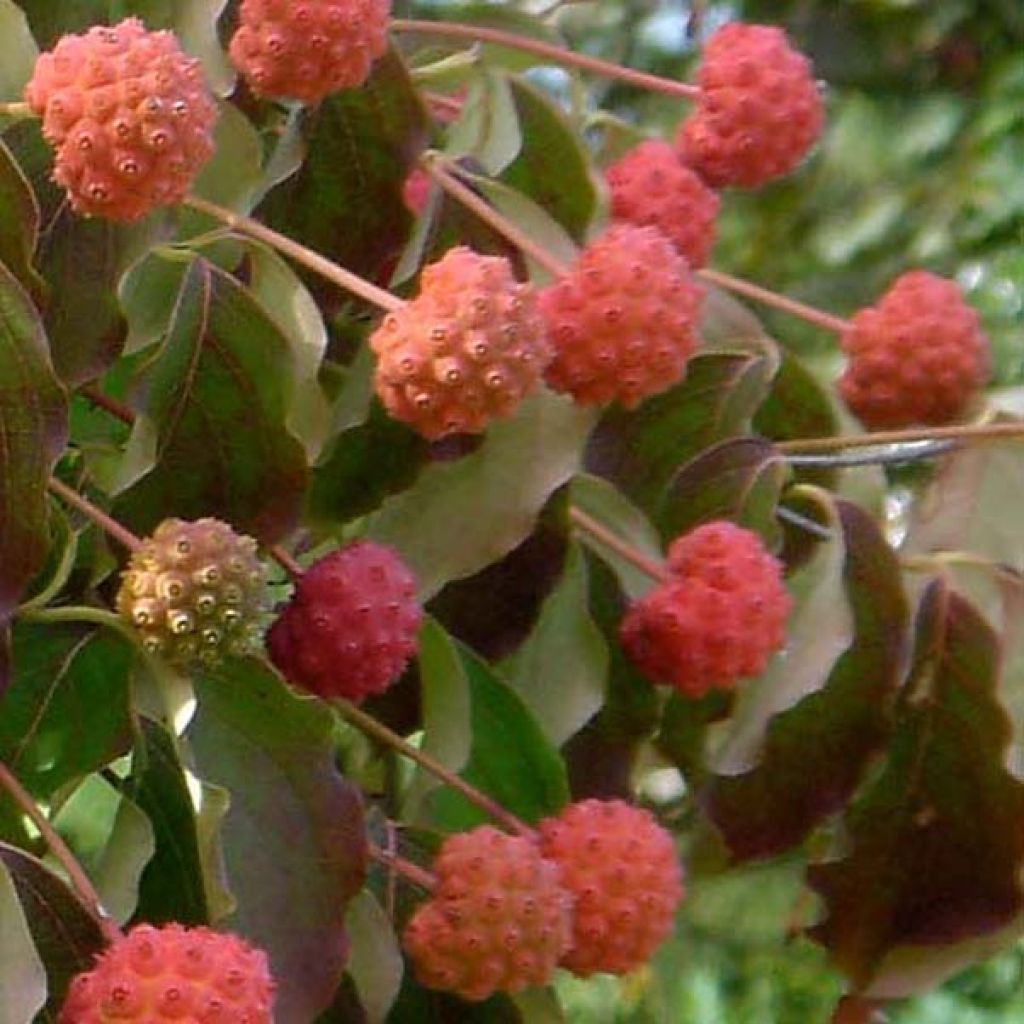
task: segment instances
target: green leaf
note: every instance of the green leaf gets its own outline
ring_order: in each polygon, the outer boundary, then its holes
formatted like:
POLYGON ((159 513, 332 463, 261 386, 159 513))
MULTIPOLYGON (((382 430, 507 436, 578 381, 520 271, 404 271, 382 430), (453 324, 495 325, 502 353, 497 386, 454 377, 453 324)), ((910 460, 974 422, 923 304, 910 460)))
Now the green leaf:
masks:
POLYGON ((32 264, 39 236, 40 210, 30 184, 8 147, 0 141, 0 260, 34 298, 39 299, 43 293, 43 283, 32 264))
POLYGON ((11 0, 0 0, 0 38, 3 42, 0 52, 0 101, 19 101, 25 86, 31 77, 39 51, 28 25, 24 11, 11 0))
MULTIPOLYGON (((245 213, 251 209, 263 181, 263 148, 259 134, 248 119, 231 103, 224 102, 219 105, 214 137, 215 150, 210 160, 202 167, 191 188, 191 193, 230 209, 245 213)), ((197 222, 192 212, 182 207, 180 213, 185 234, 197 222)))
POLYGON ((570 544, 563 574, 555 588, 543 604, 539 618, 527 640, 504 666, 505 675, 535 716, 550 743, 557 747, 578 731, 599 709, 603 703, 608 659, 607 647, 589 612, 587 565, 577 544, 570 544))
POLYGON ((13 634, 14 671, 10 686, 0 702, 0 756, 18 775, 26 788, 43 797, 78 779, 104 767, 131 748, 132 730, 129 679, 136 654, 131 644, 114 631, 67 624, 17 622, 13 634))
POLYGON ((196 680, 198 711, 187 735, 194 751, 197 775, 228 788, 232 802, 222 828, 223 858, 238 907, 227 925, 269 952, 273 972, 280 982, 276 1012, 280 1020, 310 1020, 330 1004, 349 948, 344 923, 347 905, 362 886, 365 867, 365 837, 359 793, 336 771, 332 716, 319 700, 296 696, 264 662, 253 658, 230 661, 202 673, 196 680))
POLYGON ((298 173, 272 190, 259 207, 260 220, 356 272, 373 274, 387 258, 397 254, 407 235, 409 216, 401 200, 401 189, 409 166, 426 141, 426 114, 400 57, 393 51, 376 62, 369 80, 360 89, 335 92, 316 109, 303 114, 302 133, 308 150, 298 173))
MULTIPOLYGON (((469 688, 471 749, 469 758, 460 776, 529 824, 560 810, 569 797, 563 762, 520 696, 482 660, 466 647, 456 645, 469 688)), ((449 789, 441 788, 431 792, 429 803, 435 818, 451 831, 475 826, 487 820, 483 812, 449 789)))
POLYGON ((15 847, 0 843, 0 860, 14 886, 38 954, 46 970, 48 1000, 40 1020, 55 1021, 66 994, 67 986, 73 976, 91 968, 95 957, 107 944, 95 920, 89 915, 71 889, 36 858, 15 847))
POLYGON ((65 395, 53 372, 45 336, 34 307, 20 285, 6 268, 0 265, 0 435, 4 440, 0 450, 0 627, 6 621, 28 583, 44 563, 50 541, 47 523, 46 487, 50 471, 63 450, 67 436, 67 407, 65 395))
POLYGON ((517 109, 507 75, 500 70, 483 65, 472 80, 459 117, 449 129, 445 152, 450 159, 470 158, 490 175, 497 175, 515 159, 522 145, 517 109))
POLYGON ((890 727, 888 703, 902 673, 907 611, 896 557, 871 519, 854 505, 836 500, 829 515, 838 538, 804 574, 808 590, 793 621, 789 649, 763 679, 751 684, 741 701, 734 748, 724 750, 718 768, 727 773, 713 776, 701 798, 707 813, 723 835, 734 858, 745 860, 773 855, 799 843, 818 822, 844 805, 886 737, 890 727), (852 613, 852 641, 846 616, 846 605, 852 613), (842 590, 835 576, 842 559, 842 590))
POLYGON ((11 877, 4 865, 0 862, 0 986, 4 994, 0 1006, 0 1024, 31 1024, 47 1000, 46 972, 37 952, 11 877))
POLYGON ((927 947, 949 945, 997 931, 1024 910, 1020 881, 1024 850, 1024 786, 1004 767, 1012 737, 1009 719, 997 700, 999 642, 975 608, 939 579, 928 585, 919 606, 913 662, 897 708, 897 723, 884 767, 846 817, 847 844, 840 859, 811 867, 808 879, 825 901, 826 917, 811 933, 828 948, 834 962, 859 989, 884 979, 886 957, 894 953, 915 951, 915 959, 927 958, 927 947))
POLYGON ((400 988, 404 971, 404 964, 394 927, 376 899, 368 890, 362 890, 349 905, 347 923, 352 939, 352 947, 347 970, 354 980, 358 995, 366 1014, 366 1024, 383 1024, 400 988))
POLYGON ((163 519, 174 514, 188 520, 213 515, 270 544, 291 530, 297 518, 306 482, 305 452, 284 423, 291 393, 292 365, 288 340, 241 284, 198 257, 183 279, 165 343, 148 374, 146 402, 134 426, 123 470, 131 486, 120 495, 114 507, 117 517, 141 534, 148 534, 163 519))
POLYGON ((398 549, 416 577, 420 598, 426 600, 450 580, 469 576, 508 553, 532 531, 538 514, 550 495, 577 470, 582 446, 593 421, 593 414, 545 391, 525 402, 513 418, 491 426, 477 450, 451 463, 436 463, 426 468, 411 488, 387 500, 366 522, 366 533, 374 539, 398 549))

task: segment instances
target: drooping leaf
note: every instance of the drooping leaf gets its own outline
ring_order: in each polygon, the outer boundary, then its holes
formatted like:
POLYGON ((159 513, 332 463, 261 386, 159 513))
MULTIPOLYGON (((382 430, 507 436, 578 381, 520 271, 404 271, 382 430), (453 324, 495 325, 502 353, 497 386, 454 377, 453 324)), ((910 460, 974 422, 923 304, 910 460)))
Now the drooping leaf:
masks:
POLYGON ((347 923, 352 939, 352 948, 348 968, 366 1016, 367 1024, 383 1024, 400 988, 404 971, 404 964, 393 925, 373 895, 367 890, 363 890, 350 902, 347 923))
POLYGON ((38 53, 37 45, 32 36, 24 11, 11 0, 0 0, 0 72, 0 101, 15 101, 20 98, 25 85, 31 76, 38 53))
POLYGON ((288 532, 296 522, 307 478, 303 448, 284 424, 291 392, 292 366, 288 342, 274 323, 241 284, 198 257, 183 278, 166 341, 147 376, 147 394, 130 441, 123 471, 130 486, 117 498, 115 515, 141 534, 148 534, 163 519, 174 514, 188 520, 213 515, 268 543, 288 532))
POLYGON ((347 905, 362 886, 366 845, 359 792, 339 774, 335 765, 332 717, 319 701, 294 695, 265 662, 253 658, 230 661, 202 672, 196 680, 198 711, 187 735, 194 751, 196 774, 228 789, 232 802, 220 834, 229 883, 238 905, 228 925, 267 951, 280 984, 276 1013, 281 1020, 311 1020, 331 1003, 349 947, 344 923, 347 905))
POLYGON ((472 79, 460 115, 447 133, 446 154, 452 159, 469 158, 491 175, 497 175, 514 160, 521 148, 522 140, 517 111, 508 76, 499 69, 489 68, 484 64, 472 79))
POLYGON ((0 858, 14 886, 36 949, 46 971, 48 999, 40 1019, 48 1024, 55 1021, 66 994, 68 984, 73 976, 92 967, 95 955, 105 947, 105 940, 96 922, 84 908, 68 885, 49 870, 41 861, 19 849, 0 842, 0 858))
POLYGON ((588 605, 588 580, 585 561, 578 545, 570 544, 562 576, 542 607, 539 618, 527 640, 504 666, 505 676, 522 697, 540 724, 549 742, 557 747, 580 729, 598 710, 603 702, 608 656, 605 640, 591 618, 588 605))
POLYGON ((0 1024, 31 1024, 47 1001, 46 973, 38 954, 13 882, 5 866, 0 860, 0 985, 4 994, 0 1004, 0 1024))
POLYGON ((745 860, 773 855, 800 842, 817 823, 842 807, 860 780, 868 762, 884 741, 889 731, 889 704, 902 667, 906 606, 896 558, 871 519, 854 505, 836 500, 831 515, 839 546, 822 553, 821 565, 808 572, 812 585, 793 626, 791 657, 799 660, 791 676, 784 658, 745 697, 732 753, 727 745, 702 797, 705 810, 722 834, 734 858, 745 860), (842 589, 837 593, 836 571, 841 557, 842 589), (852 618, 852 637, 845 607, 847 601, 852 618))
POLYGON ((136 652, 128 641, 113 631, 69 624, 18 622, 13 632, 13 671, 10 687, 0 701, 0 758, 16 772, 27 789, 41 796, 49 795, 68 783, 100 769, 131 748, 132 724, 129 681, 136 652))
POLYGON ((826 917, 811 933, 828 948, 834 962, 859 989, 875 983, 891 953, 914 950, 916 960, 927 958, 929 947, 942 947, 1000 930, 1024 910, 1020 871, 1024 857, 1024 785, 1004 767, 1011 736, 1010 722, 997 699, 999 640, 974 607, 939 579, 927 586, 919 607, 912 665, 897 708, 897 722, 884 767, 847 816, 848 844, 839 859, 811 867, 808 879, 825 901, 826 917))
POLYGON ((420 598, 426 600, 448 581, 473 574, 513 549, 532 531, 539 512, 551 494, 568 479, 578 467, 582 445, 593 421, 593 414, 545 391, 525 402, 513 418, 492 425, 477 450, 451 463, 437 463, 424 470, 411 488, 386 500, 379 510, 368 518, 365 531, 374 539, 397 548, 416 576, 420 598))
MULTIPOLYGON (((463 645, 457 645, 462 670, 468 683, 470 710, 469 722, 472 744, 468 761, 458 774, 529 824, 558 811, 569 798, 563 763, 556 750, 549 744, 539 724, 519 695, 481 659, 463 645)), ((432 791, 428 802, 436 821, 453 830, 472 827, 487 820, 485 815, 458 793, 443 788, 432 791)))
MULTIPOLYGON (((66 397, 53 372, 44 331, 35 310, 20 284, 6 268, 0 266, 0 435, 5 439, 0 449, 0 634, 6 633, 6 622, 27 584, 44 563, 50 540, 47 525, 46 489, 48 477, 68 438, 66 397)), ((5 675, 4 657, 0 654, 0 686, 5 675)))

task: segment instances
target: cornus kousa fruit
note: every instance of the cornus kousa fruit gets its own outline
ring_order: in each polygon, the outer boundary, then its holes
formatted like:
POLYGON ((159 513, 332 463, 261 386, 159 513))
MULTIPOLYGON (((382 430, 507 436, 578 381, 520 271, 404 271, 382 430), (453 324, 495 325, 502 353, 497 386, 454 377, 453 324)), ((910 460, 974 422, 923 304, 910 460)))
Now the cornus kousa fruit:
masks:
POLYGON ((268 631, 266 642, 270 658, 292 685, 324 697, 344 697, 355 701, 384 691, 399 677, 415 650, 423 612, 415 598, 415 580, 394 549, 369 541, 357 541, 320 559, 299 578, 292 598, 268 631))
POLYGON ((477 1002, 497 992, 515 992, 531 985, 545 985, 570 942, 570 898, 559 882, 558 867, 543 857, 533 840, 506 835, 487 825, 446 839, 433 865, 437 883, 433 896, 417 909, 405 929, 403 941, 420 983, 477 1002))
POLYGON ((719 199, 695 172, 682 164, 674 148, 663 140, 648 140, 635 147, 606 169, 605 174, 610 193, 612 217, 629 223, 656 227, 671 241, 692 267, 702 266, 706 263, 715 238, 719 199))
POLYGON ((684 375, 687 362, 697 345, 696 323, 702 292, 690 274, 685 260, 659 230, 621 223, 611 227, 584 249, 566 275, 540 293, 540 305, 556 353, 544 376, 554 390, 567 393, 579 404, 603 404, 617 400, 627 409, 680 381, 684 375))
POLYGON ((83 35, 65 35, 51 52, 40 55, 24 94, 27 104, 42 120, 43 136, 55 148, 54 180, 65 188, 75 211, 118 221, 131 221, 160 206, 177 203, 185 197, 198 171, 212 154, 216 107, 205 87, 199 62, 184 55, 172 32, 147 30, 139 19, 129 18, 114 27, 94 27, 83 35))
POLYGON ((248 652, 261 628, 266 610, 265 575, 253 538, 235 533, 228 525, 211 517, 189 522, 174 518, 165 520, 130 558, 116 600, 117 611, 137 628, 144 648, 174 663, 211 662, 225 656, 248 652))
POLYGON ((372 63, 386 51, 390 0, 243 0, 239 13, 239 25, 229 44, 230 57, 257 96, 297 100, 314 106, 332 92, 360 86, 368 77, 372 63))
POLYGON ((493 420, 509 416, 537 385, 552 354, 531 286, 516 281, 506 258, 479 255, 463 245, 450 250, 443 258, 423 270, 418 297, 386 316, 369 341, 377 356, 376 391, 389 413, 432 440, 454 433, 479 433, 493 420))
POLYGON ((274 987, 266 955, 233 935, 216 932, 204 927, 186 928, 174 923, 159 928, 144 924, 138 926, 99 955, 92 969, 73 978, 57 1024, 109 1024, 126 1021, 147 1022, 177 1021, 186 1024, 273 1024, 274 987))
POLYGON ((560 964, 582 977, 598 972, 624 974, 644 964, 672 930, 675 911, 683 895, 682 874, 671 835, 648 812, 618 800, 604 801, 592 799, 568 806, 559 816, 544 820, 539 827, 542 856, 558 864, 562 884, 574 899, 572 944, 560 964))
POLYGON ((893 429, 917 424, 936 425, 947 423, 961 416, 987 379, 989 364, 988 344, 975 311, 965 303, 956 283, 925 271, 912 271, 899 277, 876 306, 859 311, 841 337, 841 346, 849 359, 837 387, 850 410, 870 429, 893 429))
POLYGON ((671 685, 688 697, 700 697, 713 688, 732 688, 740 678, 761 674, 772 654, 781 648, 791 601, 783 584, 781 563, 766 550, 757 534, 723 520, 703 525, 675 540, 669 548, 667 566, 671 578, 631 605, 621 624, 620 637, 624 651, 637 667, 652 680, 671 685))
POLYGON ((720 28, 706 43, 696 79, 701 91, 694 111, 682 122, 677 141, 683 159, 712 186, 756 187, 794 170, 820 135, 823 127, 823 107, 809 61, 791 46, 784 32, 778 28, 732 22, 720 28))

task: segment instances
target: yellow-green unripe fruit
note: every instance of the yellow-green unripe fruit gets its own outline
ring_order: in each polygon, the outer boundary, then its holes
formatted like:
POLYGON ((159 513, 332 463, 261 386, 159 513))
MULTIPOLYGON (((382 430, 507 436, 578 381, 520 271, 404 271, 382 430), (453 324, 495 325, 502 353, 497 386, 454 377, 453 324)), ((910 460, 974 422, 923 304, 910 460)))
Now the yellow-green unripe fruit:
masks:
POLYGON ((255 539, 235 533, 227 524, 210 517, 191 522, 174 518, 165 520, 132 556, 123 574, 116 602, 118 612, 138 630, 144 648, 176 664, 211 663, 225 656, 246 653, 257 638, 266 608, 264 568, 256 555, 255 539))

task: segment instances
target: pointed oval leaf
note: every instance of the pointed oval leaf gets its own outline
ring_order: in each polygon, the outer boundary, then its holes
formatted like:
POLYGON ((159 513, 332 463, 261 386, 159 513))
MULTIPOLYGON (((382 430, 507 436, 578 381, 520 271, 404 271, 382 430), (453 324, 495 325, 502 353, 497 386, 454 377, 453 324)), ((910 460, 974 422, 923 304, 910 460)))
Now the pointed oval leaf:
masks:
POLYGON ((362 890, 349 905, 347 923, 352 939, 352 949, 348 967, 366 1016, 366 1024, 383 1024, 400 989, 404 972, 404 963, 394 926, 374 896, 367 890, 362 890))
POLYGON ((0 990, 3 994, 0 1004, 0 1024, 32 1024, 38 1012, 47 1002, 47 985, 46 972, 37 952, 14 884, 5 866, 0 860, 0 990))
POLYGON ((514 160, 520 150, 522 142, 517 110, 507 75, 499 69, 482 65, 472 80, 459 117, 448 131, 445 152, 452 159, 467 158, 481 167, 490 175, 497 175, 514 160))

